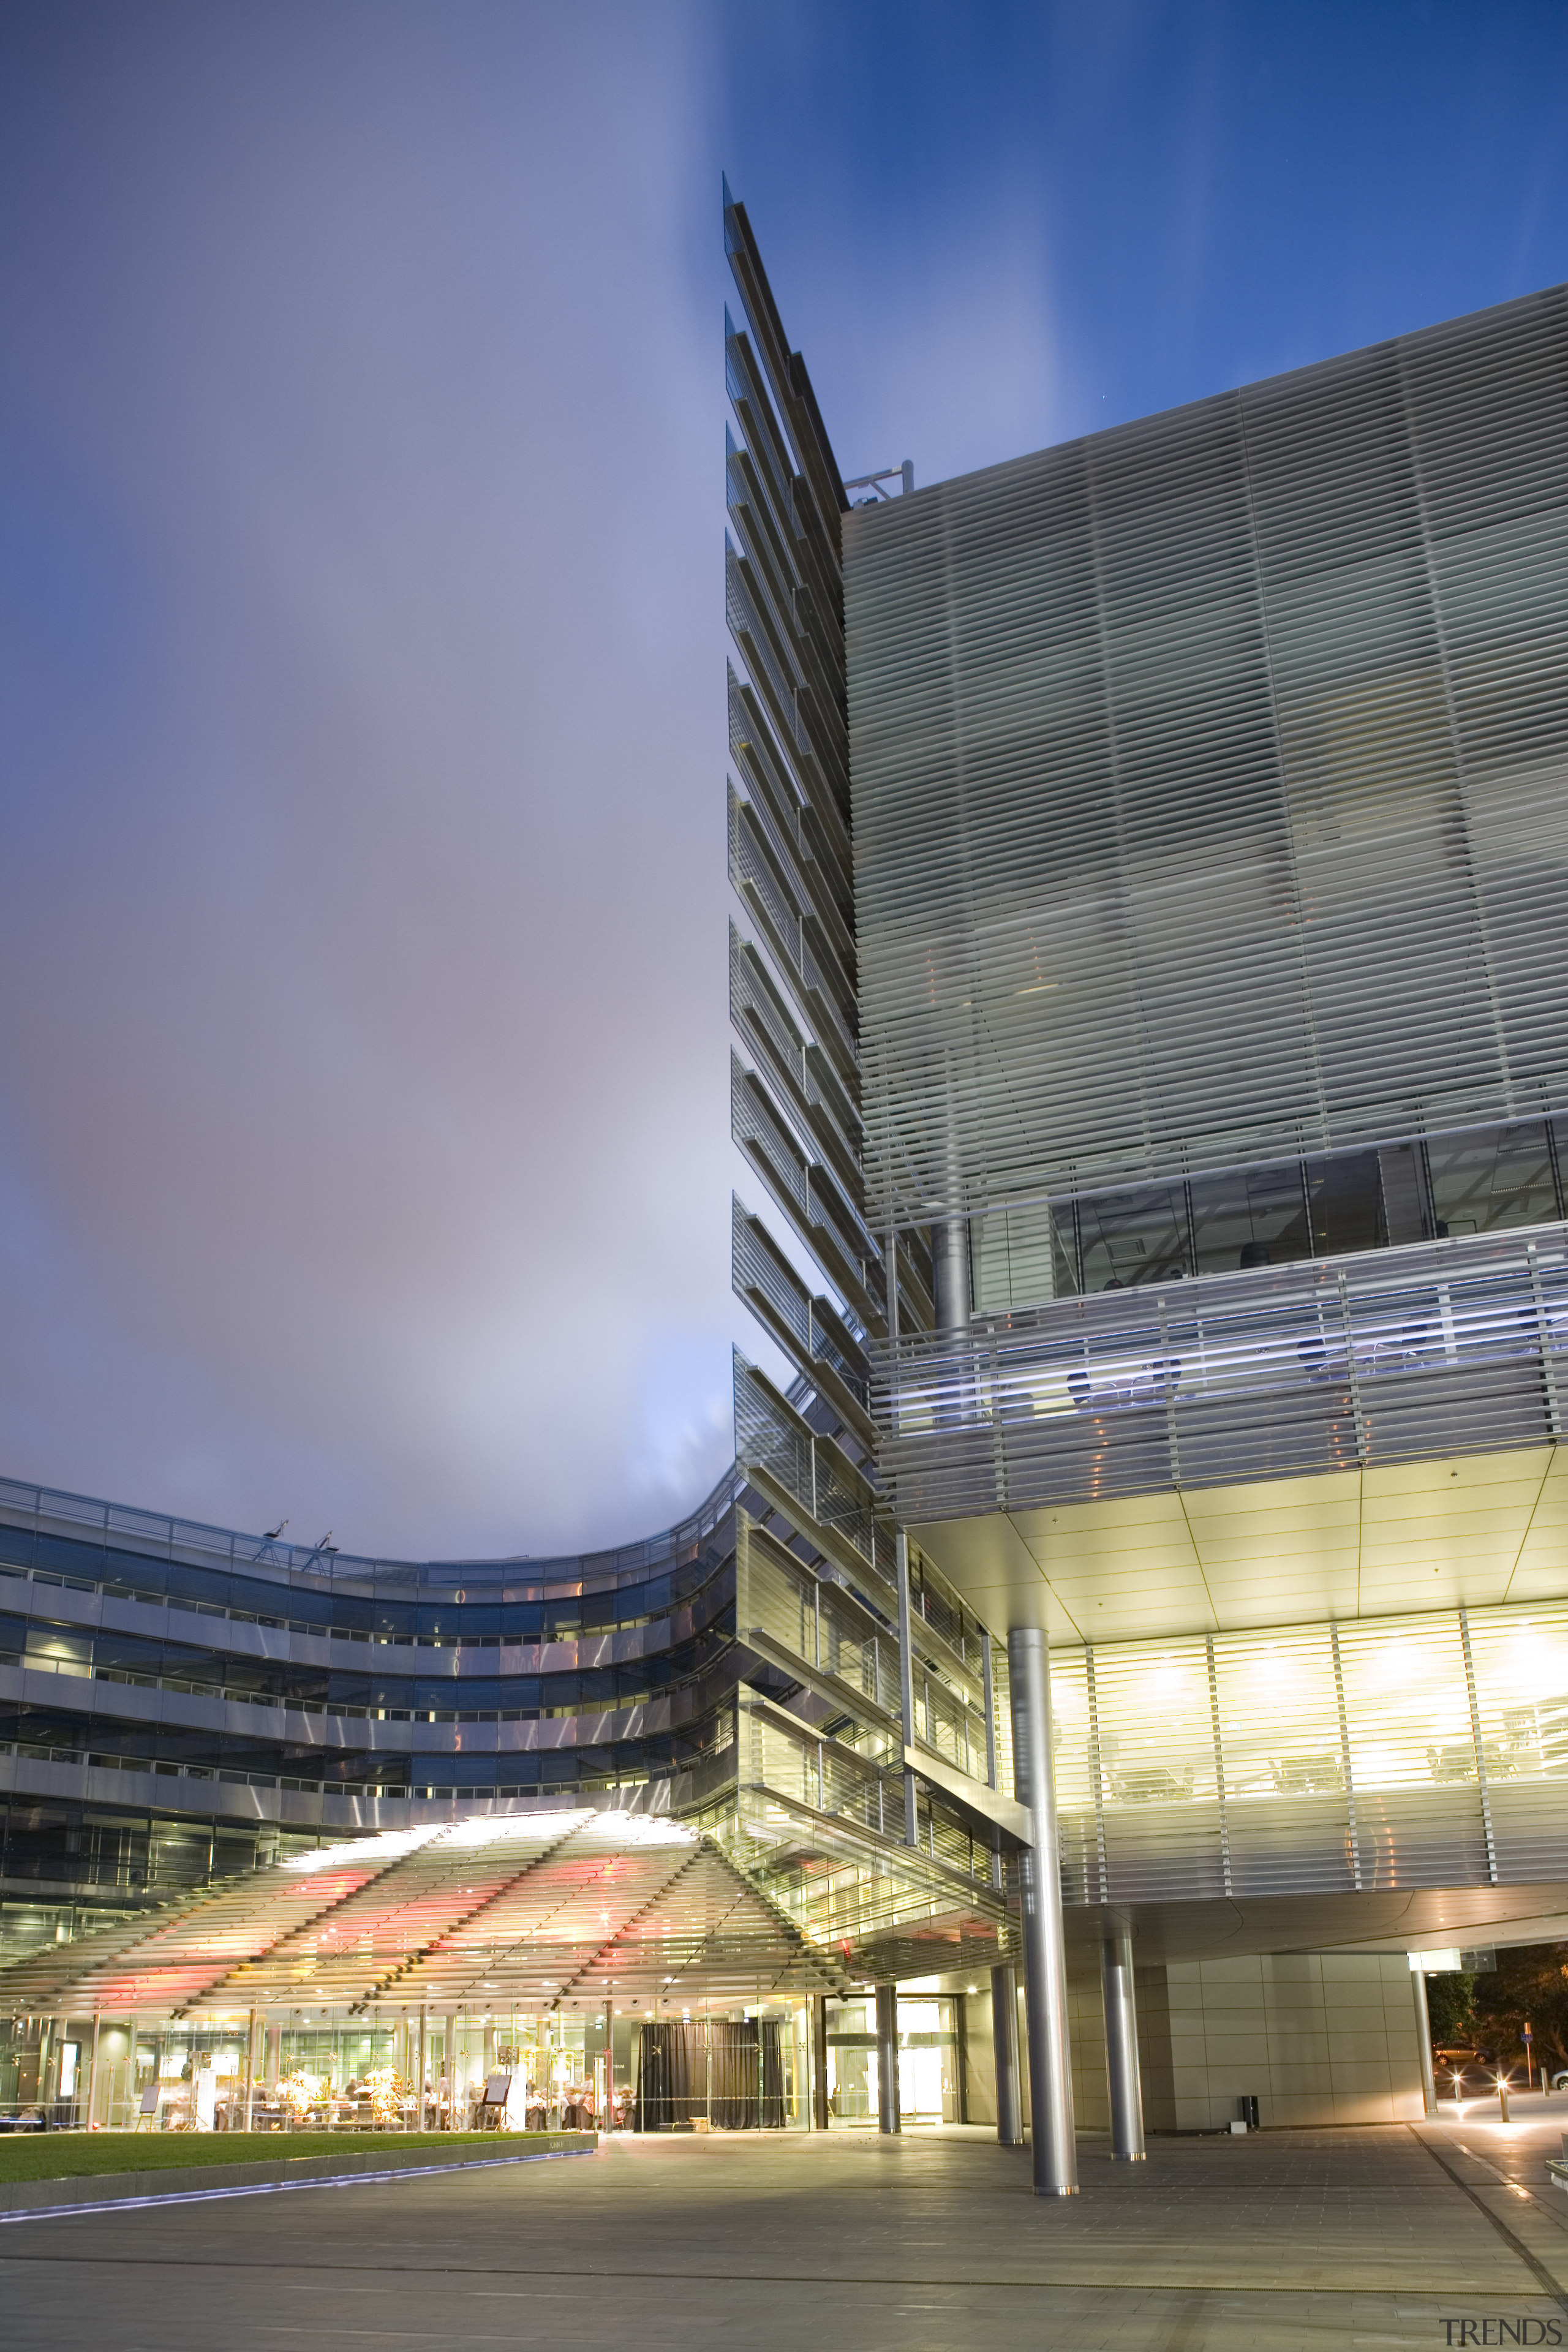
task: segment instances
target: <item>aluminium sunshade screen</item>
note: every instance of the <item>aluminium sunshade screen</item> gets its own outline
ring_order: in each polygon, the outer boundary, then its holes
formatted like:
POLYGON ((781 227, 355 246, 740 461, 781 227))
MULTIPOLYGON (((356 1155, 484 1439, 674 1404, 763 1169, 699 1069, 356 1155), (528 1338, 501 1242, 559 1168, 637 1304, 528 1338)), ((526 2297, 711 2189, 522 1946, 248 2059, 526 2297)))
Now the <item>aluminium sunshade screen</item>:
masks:
POLYGON ((121 1927, 36 1954, 0 1973, 0 1996, 14 2011, 165 2014, 301 2006, 339 2011, 375 2005, 447 2007, 513 2001, 540 2006, 686 1995, 739 2000, 835 1989, 840 1980, 835 1958, 816 1952, 766 1894, 710 1840, 672 1822, 618 1813, 572 1812, 487 1820, 368 1840, 229 1883, 214 1895, 194 1898, 173 1918, 121 1927))
POLYGON ((868 1192, 873 1228, 1103 1182, 1280 1157, 1551 1109, 1568 1095, 1568 425, 1564 292, 1560 289, 844 517, 868 1192))

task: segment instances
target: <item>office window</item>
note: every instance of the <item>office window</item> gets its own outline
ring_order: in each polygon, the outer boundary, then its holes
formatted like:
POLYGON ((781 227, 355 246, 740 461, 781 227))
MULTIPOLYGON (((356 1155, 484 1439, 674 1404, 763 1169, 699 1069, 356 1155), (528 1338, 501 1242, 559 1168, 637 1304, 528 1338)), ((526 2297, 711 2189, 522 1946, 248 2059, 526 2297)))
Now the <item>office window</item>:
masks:
POLYGON ((1432 1142, 1427 1149, 1433 1209, 1439 1232, 1458 1235, 1549 1222, 1560 1214, 1544 1121, 1530 1121, 1432 1142))

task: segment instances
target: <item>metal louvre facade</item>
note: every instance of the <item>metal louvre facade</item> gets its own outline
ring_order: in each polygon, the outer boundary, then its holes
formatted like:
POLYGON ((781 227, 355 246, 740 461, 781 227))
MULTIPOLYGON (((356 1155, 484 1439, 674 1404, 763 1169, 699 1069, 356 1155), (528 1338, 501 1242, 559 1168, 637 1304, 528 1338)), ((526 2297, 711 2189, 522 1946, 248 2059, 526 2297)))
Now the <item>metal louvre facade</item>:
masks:
POLYGON ((916 1525, 1043 1505, 1289 1476, 1558 1442, 1568 1396, 1568 1251, 1563 1226, 1513 1235, 1476 1237, 1069 1299, 1030 1312, 978 1320, 962 1333, 917 1335, 900 1343, 896 1374, 883 1352, 872 1403, 885 1422, 882 1466, 900 1514, 916 1525))
MULTIPOLYGON (((1561 289, 847 515, 844 529, 868 1189, 876 1230, 1108 1185, 1294 1157, 1552 1112, 1568 1094, 1568 320, 1561 289)), ((1033 1297, 1050 1295, 1049 1250, 1036 1250, 1033 1297)))
POLYGON ((1069 1903, 1142 1902, 1541 1882, 1568 1875, 1568 1606, 1500 1608, 1053 1652, 1051 1667, 1064 1890, 1069 1903))

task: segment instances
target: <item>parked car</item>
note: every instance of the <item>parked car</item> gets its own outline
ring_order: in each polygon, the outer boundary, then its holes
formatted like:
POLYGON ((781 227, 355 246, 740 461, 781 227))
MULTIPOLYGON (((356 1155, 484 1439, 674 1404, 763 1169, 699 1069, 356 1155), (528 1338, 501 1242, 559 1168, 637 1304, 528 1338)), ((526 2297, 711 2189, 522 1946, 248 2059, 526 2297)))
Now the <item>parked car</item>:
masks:
POLYGON ((1489 2050, 1473 2045, 1435 2046, 1433 2054, 1436 2081, 1439 2097, 1472 2098, 1495 2087, 1496 2071, 1489 2050))

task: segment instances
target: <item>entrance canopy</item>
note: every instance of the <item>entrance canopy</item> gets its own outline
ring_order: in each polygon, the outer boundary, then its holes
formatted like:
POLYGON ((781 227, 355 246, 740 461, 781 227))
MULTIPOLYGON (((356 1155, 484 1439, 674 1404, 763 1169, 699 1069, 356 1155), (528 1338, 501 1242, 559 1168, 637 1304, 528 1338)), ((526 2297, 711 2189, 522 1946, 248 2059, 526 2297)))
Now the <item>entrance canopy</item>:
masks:
POLYGON ((844 1990, 834 1958, 816 1950, 712 1841, 674 1822, 610 1811, 541 1812, 395 1832, 323 1849, 193 1896, 186 1904, 26 1958, 0 1973, 0 2012, 216 2019, 250 2011, 354 2012, 375 2007, 512 2011, 576 2006, 763 2002, 844 1990))

